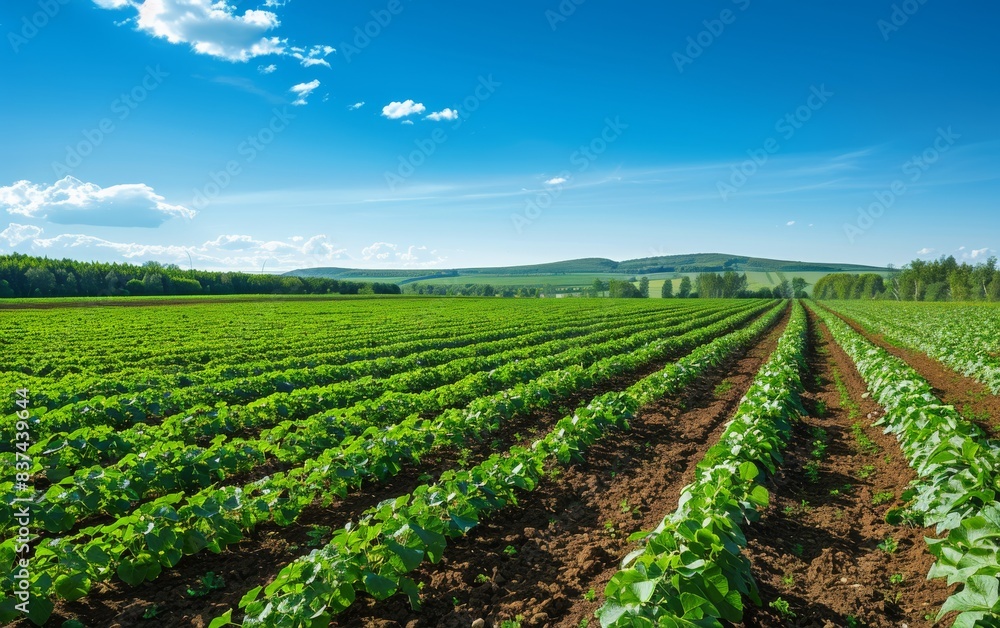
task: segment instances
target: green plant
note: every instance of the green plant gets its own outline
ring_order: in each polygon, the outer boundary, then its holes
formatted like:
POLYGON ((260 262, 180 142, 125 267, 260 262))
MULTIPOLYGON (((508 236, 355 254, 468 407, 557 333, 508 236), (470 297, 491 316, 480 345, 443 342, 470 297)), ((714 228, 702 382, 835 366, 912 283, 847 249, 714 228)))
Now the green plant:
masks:
POLYGON ((905 580, 905 576, 900 573, 895 573, 890 576, 889 580, 892 585, 898 585, 902 584, 905 580))
POLYGON ((596 592, 594 588, 590 588, 583 596, 584 600, 591 602, 595 601, 596 597, 596 592))
POLYGON ((156 603, 145 608, 143 613, 142 618, 146 620, 153 619, 157 616, 159 610, 156 603))
POLYGON ((862 628, 863 624, 860 619, 853 615, 849 615, 845 617, 846 625, 850 628, 862 628))
POLYGON ((804 467, 804 472, 809 482, 815 484, 820 481, 820 463, 814 460, 807 463, 804 467))
POLYGON ((856 443, 857 448, 860 453, 867 455, 874 455, 880 452, 880 447, 867 436, 861 423, 855 422, 852 426, 852 430, 856 443))
POLYGON ((490 577, 484 574, 478 574, 475 579, 476 584, 484 584, 490 582, 490 577))
POLYGON ((627 498, 623 498, 621 502, 620 503, 620 508, 622 513, 628 513, 630 510, 630 506, 627 498))
POLYGON ((327 526, 314 525, 306 532, 310 540, 306 543, 308 547, 318 547, 324 544, 323 539, 329 535, 333 529, 327 526))
POLYGON ((589 618, 582 618, 578 624, 577 628, 589 628, 590 620, 589 618))
POLYGON ((223 578, 210 571, 201 577, 197 587, 187 589, 187 594, 192 597, 203 597, 209 595, 212 591, 224 588, 225 583, 223 578))
POLYGON ((732 390, 734 385, 733 382, 728 379, 724 379, 724 380, 715 386, 713 393, 716 398, 720 398, 724 396, 732 390))
POLYGON ((789 588, 794 587, 796 582, 794 574, 788 573, 783 576, 781 581, 784 586, 789 588))
POLYGON ((876 467, 870 464, 869 465, 865 465, 858 470, 857 474, 858 478, 863 480, 868 479, 876 474, 876 467))
POLYGON ((791 547, 791 553, 797 557, 801 558, 804 554, 804 549, 803 544, 797 543, 791 547))
POLYGON ((896 499, 896 494, 890 491, 880 492, 874 494, 871 500, 872 504, 876 506, 892 502, 896 499))
POLYGON ((521 628, 521 625, 524 619, 523 615, 518 615, 512 620, 505 620, 500 623, 500 628, 521 628))
POLYGON ((515 557, 519 554, 517 548, 512 545, 509 545, 504 548, 503 553, 504 554, 509 557, 515 557))
POLYGON ((780 597, 769 603, 770 608, 776 610, 782 618, 788 619, 795 618, 796 614, 791 609, 789 603, 780 597))
POLYGON ((898 541, 892 537, 888 537, 876 547, 887 554, 894 554, 898 549, 898 541))
MULTIPOLYGON (((823 400, 818 400, 815 405, 815 409, 817 417, 822 418, 826 417, 828 413, 827 403, 823 400)), ((823 378, 817 376, 817 381, 820 386, 823 378)))

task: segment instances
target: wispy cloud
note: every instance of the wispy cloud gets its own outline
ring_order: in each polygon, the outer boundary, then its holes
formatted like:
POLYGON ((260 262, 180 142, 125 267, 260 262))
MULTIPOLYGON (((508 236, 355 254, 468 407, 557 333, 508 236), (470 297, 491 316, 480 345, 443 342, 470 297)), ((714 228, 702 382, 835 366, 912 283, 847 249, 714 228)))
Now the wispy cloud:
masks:
POLYGON ((321 84, 319 80, 314 80, 308 83, 302 83, 295 85, 289 90, 298 97, 292 103, 293 106, 303 106, 308 104, 308 98, 321 84))
POLYGON ((357 110, 361 108, 366 104, 364 101, 360 101, 353 104, 348 107, 349 110, 357 110))

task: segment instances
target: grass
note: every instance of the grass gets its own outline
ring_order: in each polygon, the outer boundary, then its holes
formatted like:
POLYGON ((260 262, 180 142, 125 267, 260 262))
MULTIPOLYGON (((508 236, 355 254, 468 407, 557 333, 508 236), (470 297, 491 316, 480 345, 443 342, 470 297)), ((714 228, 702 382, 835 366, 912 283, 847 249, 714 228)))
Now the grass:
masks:
POLYGON ((715 386, 713 393, 716 398, 720 398, 727 394, 732 390, 734 385, 733 382, 728 379, 724 379, 724 380, 715 386))
POLYGON ((877 506, 892 502, 897 498, 894 492, 880 492, 873 495, 871 500, 873 505, 877 506))

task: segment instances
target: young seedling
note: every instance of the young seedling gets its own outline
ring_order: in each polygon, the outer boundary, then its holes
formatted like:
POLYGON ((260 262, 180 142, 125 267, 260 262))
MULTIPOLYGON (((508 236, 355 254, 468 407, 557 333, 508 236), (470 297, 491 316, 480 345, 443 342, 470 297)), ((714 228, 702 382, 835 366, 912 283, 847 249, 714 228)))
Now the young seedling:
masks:
POLYGON ((900 573, 896 573, 890 576, 889 580, 891 585, 897 586, 901 584, 905 581, 905 576, 900 573))
POLYGON ((483 574, 478 574, 475 579, 476 584, 485 584, 489 582, 490 582, 490 579, 487 575, 483 574))
POLYGON ((782 578, 782 583, 786 588, 791 588, 795 586, 795 578, 793 573, 787 573, 782 578))
POLYGON ((145 608, 142 618, 146 620, 157 618, 156 617, 159 611, 158 606, 154 604, 145 608))
POLYGON ((878 548, 885 553, 891 555, 895 553, 898 549, 898 541, 891 537, 887 537, 883 542, 878 545, 878 548))
POLYGON ((517 556, 518 551, 513 545, 509 545, 502 551, 505 555, 512 558, 517 556))
POLYGON ((793 545, 791 549, 792 554, 800 558, 804 555, 804 548, 802 544, 798 544, 793 545))
POLYGON ((779 597, 768 605, 773 609, 777 611, 782 618, 789 619, 796 617, 796 614, 791 609, 789 603, 785 600, 779 597))
POLYGON ((222 577, 217 575, 213 572, 208 572, 201 578, 197 588, 188 588, 187 592, 189 596, 198 598, 208 596, 212 591, 224 588, 225 583, 222 577))
POLYGON ((500 623, 500 628, 521 628, 521 624, 524 619, 523 615, 518 615, 512 620, 505 620, 500 623))
POLYGON ((714 395, 717 399, 722 397, 732 390, 733 384, 730 380, 726 379, 716 385, 714 391, 714 395))
POLYGON ((876 468, 872 465, 864 465, 858 472, 858 478, 864 480, 870 478, 876 474, 876 468))
POLYGON ((880 492, 873 495, 872 500, 872 504, 876 506, 892 502, 896 499, 895 493, 891 492, 880 492))
POLYGON ((584 600, 591 602, 595 601, 596 597, 596 592, 594 588, 590 588, 583 596, 584 600))

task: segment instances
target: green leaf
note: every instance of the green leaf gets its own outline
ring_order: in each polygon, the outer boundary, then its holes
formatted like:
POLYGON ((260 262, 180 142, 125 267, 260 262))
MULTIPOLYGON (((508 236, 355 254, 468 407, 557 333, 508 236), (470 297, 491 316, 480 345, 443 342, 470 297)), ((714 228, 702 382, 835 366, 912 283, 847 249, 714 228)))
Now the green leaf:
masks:
POLYGON ((366 590, 377 600, 384 600, 396 593, 397 589, 397 584, 390 579, 369 571, 365 573, 364 582, 366 590))
POLYGON ((55 590, 58 596, 68 601, 72 602, 84 597, 89 593, 91 586, 91 581, 84 572, 72 575, 65 575, 58 577, 55 581, 55 590))
POLYGON ((232 608, 222 615, 213 619, 207 628, 222 628, 229 625, 233 623, 232 620, 232 608))

